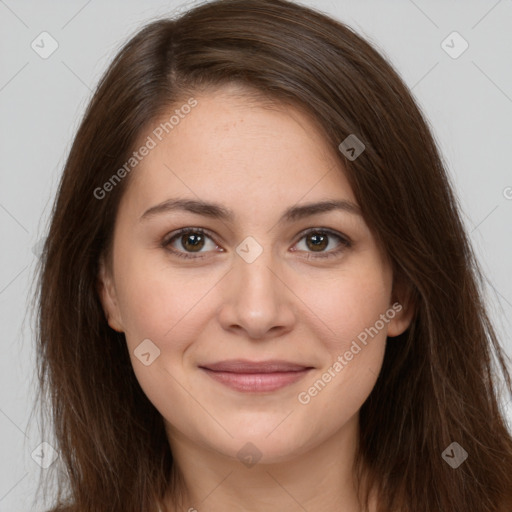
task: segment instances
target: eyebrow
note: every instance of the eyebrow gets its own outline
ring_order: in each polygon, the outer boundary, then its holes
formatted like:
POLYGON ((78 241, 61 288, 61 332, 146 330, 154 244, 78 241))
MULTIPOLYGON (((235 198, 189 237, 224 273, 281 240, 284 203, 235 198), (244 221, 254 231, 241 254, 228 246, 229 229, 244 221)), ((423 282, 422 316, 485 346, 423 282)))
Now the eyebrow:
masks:
MULTIPOLYGON (((151 207, 143 213, 139 220, 144 221, 157 215, 175 211, 185 211, 211 218, 229 222, 233 222, 235 215, 233 211, 221 205, 216 203, 190 199, 170 199, 151 207)), ((278 223, 288 222, 289 223, 317 214, 333 211, 342 211, 356 215, 362 216, 359 206, 347 200, 329 200, 325 201, 304 204, 288 208, 282 215, 278 223)))

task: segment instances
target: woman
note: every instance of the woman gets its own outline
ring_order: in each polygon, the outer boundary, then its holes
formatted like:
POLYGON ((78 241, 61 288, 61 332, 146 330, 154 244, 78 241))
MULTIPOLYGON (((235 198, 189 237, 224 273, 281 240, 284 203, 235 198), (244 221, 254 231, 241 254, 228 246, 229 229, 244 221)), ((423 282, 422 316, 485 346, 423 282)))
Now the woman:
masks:
POLYGON ((482 302, 481 279, 438 149, 417 105, 399 76, 378 52, 346 26, 315 11, 284 0, 226 0, 197 7, 176 20, 149 23, 124 46, 100 82, 76 136, 61 181, 40 269, 38 355, 42 397, 51 403, 57 448, 65 465, 54 511, 301 510, 393 512, 397 511, 511 511, 512 445, 495 392, 498 368, 512 390, 504 356, 482 302))

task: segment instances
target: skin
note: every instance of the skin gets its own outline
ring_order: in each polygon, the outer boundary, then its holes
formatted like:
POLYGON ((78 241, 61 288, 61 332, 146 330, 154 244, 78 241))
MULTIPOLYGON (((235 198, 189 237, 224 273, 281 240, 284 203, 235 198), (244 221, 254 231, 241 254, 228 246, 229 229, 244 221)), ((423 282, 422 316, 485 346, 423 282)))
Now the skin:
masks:
POLYGON ((169 503, 172 510, 331 511, 360 512, 351 472, 358 434, 359 409, 372 390, 383 362, 386 337, 401 334, 410 324, 412 311, 403 307, 308 404, 299 403, 298 394, 308 390, 366 328, 372 326, 396 301, 403 303, 400 289, 394 288, 391 267, 361 215, 335 209, 283 224, 277 221, 288 207, 326 200, 346 200, 358 205, 335 152, 312 120, 296 108, 266 108, 226 87, 194 96, 199 104, 148 154, 133 172, 116 217, 111 265, 100 262, 100 296, 110 327, 125 334, 135 374, 147 396, 164 418, 170 446, 185 483, 181 508, 169 503), (234 358, 257 360, 281 359, 315 367, 301 380, 271 393, 240 393, 214 380, 197 365, 234 358), (146 210, 170 198, 214 201, 235 212, 232 223, 185 211, 170 211, 139 220, 146 210), (198 260, 180 258, 161 246, 165 237, 185 227, 206 229, 208 235, 196 250, 179 235, 169 246, 182 253, 206 256, 198 260), (349 238, 353 245, 346 247, 334 236, 328 237, 321 249, 315 249, 313 236, 300 234, 308 228, 324 228, 349 238), (236 248, 249 235, 262 247, 262 252, 251 264, 238 255, 236 248), (133 353, 145 338, 159 348, 161 354, 147 367, 133 353), (250 441, 262 456, 251 468, 244 465, 236 454, 250 441), (338 256, 322 259, 317 255, 342 248, 338 256))

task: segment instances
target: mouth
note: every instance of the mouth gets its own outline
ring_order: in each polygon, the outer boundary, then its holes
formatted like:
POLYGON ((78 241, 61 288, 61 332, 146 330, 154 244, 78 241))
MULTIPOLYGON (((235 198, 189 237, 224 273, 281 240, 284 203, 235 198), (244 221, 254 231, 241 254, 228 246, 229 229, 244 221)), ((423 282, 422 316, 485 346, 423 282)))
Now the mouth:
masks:
POLYGON ((311 371, 314 367, 278 360, 271 360, 259 362, 237 359, 208 364, 199 366, 199 368, 216 381, 240 392, 268 392, 277 390, 294 383, 300 380, 311 371))

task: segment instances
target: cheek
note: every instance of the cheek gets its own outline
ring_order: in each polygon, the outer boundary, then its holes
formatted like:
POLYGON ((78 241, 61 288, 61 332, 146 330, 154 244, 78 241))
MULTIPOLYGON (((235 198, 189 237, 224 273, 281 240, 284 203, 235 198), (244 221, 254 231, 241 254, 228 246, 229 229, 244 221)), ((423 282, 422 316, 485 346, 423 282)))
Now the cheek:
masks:
MULTIPOLYGON (((303 279, 302 289, 297 292, 298 296, 305 297, 311 318, 321 319, 322 330, 325 334, 324 341, 329 344, 331 351, 341 351, 348 350, 351 340, 356 338, 367 328, 371 327, 390 307, 391 287, 391 280, 388 272, 378 262, 373 259, 366 264, 355 267, 349 271, 338 273, 338 275, 320 279, 303 279), (310 286, 313 281, 316 286, 310 286)), ((383 327, 379 324, 384 333, 384 339, 388 323, 383 327)))
POLYGON ((205 289, 188 286, 189 279, 176 273, 171 274, 168 269, 155 266, 151 268, 140 265, 137 271, 131 270, 129 277, 120 287, 119 294, 122 298, 121 304, 126 340, 134 372, 139 383, 148 398, 160 413, 176 421, 176 411, 186 410, 190 405, 190 395, 184 390, 189 388, 188 377, 183 367, 183 356, 194 340, 199 338, 202 323, 193 320, 206 315, 205 289), (150 353, 146 360, 140 355, 150 353), (139 347, 146 347, 143 352, 139 347))
POLYGON ((153 338, 161 343, 167 343, 166 340, 179 339, 173 334, 179 332, 183 335, 183 330, 191 327, 190 318, 198 315, 198 311, 208 305, 209 298, 205 293, 214 286, 216 281, 212 272, 200 278, 191 279, 191 269, 180 270, 171 270, 161 258, 151 258, 141 252, 138 258, 136 253, 129 258, 120 258, 119 264, 120 276, 127 276, 119 280, 118 293, 120 309, 127 339, 129 344, 137 343, 146 338, 153 338))
POLYGON ((320 287, 315 287, 315 294, 310 290, 307 296, 311 322, 315 321, 317 329, 316 334, 324 349, 325 356, 322 360, 322 365, 312 381, 305 383, 303 390, 306 394, 301 404, 310 400, 316 402, 316 407, 337 408, 341 415, 355 413, 370 393, 374 385, 381 368, 385 350, 388 326, 395 313, 390 309, 391 281, 389 274, 373 259, 368 265, 343 274, 334 280, 325 280, 320 287))
POLYGON ((356 414, 368 397, 374 387, 382 366, 386 345, 386 327, 379 329, 374 326, 385 310, 383 301, 377 300, 370 305, 366 302, 362 302, 356 314, 352 315, 342 311, 331 318, 337 334, 336 338, 325 336, 323 342, 325 353, 322 366, 318 368, 309 380, 305 380, 296 398, 303 414, 323 418, 322 424, 315 427, 322 432, 334 432, 356 414))

